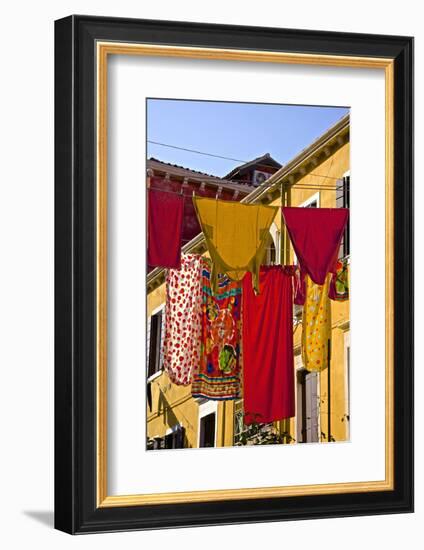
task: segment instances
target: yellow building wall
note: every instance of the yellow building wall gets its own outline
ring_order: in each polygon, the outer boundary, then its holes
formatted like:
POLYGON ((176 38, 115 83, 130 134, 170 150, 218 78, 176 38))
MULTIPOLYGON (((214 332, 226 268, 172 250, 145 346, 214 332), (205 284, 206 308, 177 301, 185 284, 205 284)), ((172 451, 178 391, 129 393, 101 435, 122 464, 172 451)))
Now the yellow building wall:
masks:
MULTIPOLYGON (((337 302, 331 301, 332 323, 332 333, 330 377, 331 398, 330 402, 331 436, 336 441, 349 440, 348 400, 347 375, 347 359, 345 353, 345 336, 350 327, 349 319, 350 315, 349 310, 350 306, 349 301, 337 302)), ((297 181, 295 186, 287 193, 287 204, 293 206, 299 206, 318 194, 319 198, 319 207, 332 208, 336 207, 336 193, 333 189, 329 190, 329 186, 334 187, 337 180, 328 178, 341 178, 349 171, 350 163, 350 146, 347 142, 332 155, 319 165, 315 167, 313 171, 297 181), (314 187, 314 189, 301 189, 301 185, 314 187)), ((319 374, 320 441, 328 440, 328 377, 327 368, 319 374)), ((302 329, 301 324, 294 332, 294 346, 295 352, 300 353, 302 329)), ((285 253, 287 263, 293 263, 293 250, 286 234, 286 249, 285 253)), ((290 434, 293 438, 293 444, 296 439, 296 418, 290 420, 290 434)), ((273 204, 281 204, 281 199, 277 199, 273 204)), ((281 221, 276 219, 276 224, 281 228, 281 221)))
MULTIPOLYGON (((176 423, 185 427, 186 447, 198 447, 199 401, 191 397, 191 386, 181 387, 171 383, 166 373, 162 372, 152 379, 152 412, 147 406, 147 437, 163 437, 176 423)), ((346 417, 348 404, 346 376, 345 335, 349 328, 349 302, 332 302, 332 352, 330 372, 331 378, 331 434, 335 441, 342 441, 349 438, 349 423, 346 417)), ((336 191, 324 189, 330 185, 335 186, 336 180, 318 177, 317 174, 340 179, 349 169, 349 142, 313 169, 312 174, 307 174, 288 192, 287 204, 294 206, 300 205, 319 192, 319 207, 336 207, 336 191), (300 189, 297 184, 322 187, 322 189, 300 189)), ((217 402, 217 432, 216 443, 218 447, 233 445, 234 420, 234 402, 217 402)), ((320 415, 320 430, 323 434, 321 441, 327 441, 328 411, 327 368, 320 375, 319 389, 320 415)), ((165 302, 165 283, 147 295, 147 311, 148 317, 165 302)), ((296 418, 289 421, 275 424, 282 432, 288 430, 295 444, 296 440, 296 418)), ((294 331, 294 344, 295 352, 300 353, 301 325, 294 331)), ((293 252, 286 235, 286 248, 285 255, 286 263, 293 262, 293 252)), ((277 216, 275 222, 280 232, 281 224, 281 217, 277 216)), ((278 198, 272 203, 279 206, 282 199, 278 198)))

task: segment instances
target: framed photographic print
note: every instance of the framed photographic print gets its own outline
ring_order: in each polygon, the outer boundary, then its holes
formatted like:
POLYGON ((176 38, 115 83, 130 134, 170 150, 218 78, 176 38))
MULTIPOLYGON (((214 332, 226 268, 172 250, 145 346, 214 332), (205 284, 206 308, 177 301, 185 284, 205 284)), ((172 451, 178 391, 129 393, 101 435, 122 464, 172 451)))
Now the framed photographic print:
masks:
POLYGON ((413 511, 413 38, 405 37, 78 16, 70 16, 55 23, 55 527, 72 534, 79 533, 408 512, 413 511))

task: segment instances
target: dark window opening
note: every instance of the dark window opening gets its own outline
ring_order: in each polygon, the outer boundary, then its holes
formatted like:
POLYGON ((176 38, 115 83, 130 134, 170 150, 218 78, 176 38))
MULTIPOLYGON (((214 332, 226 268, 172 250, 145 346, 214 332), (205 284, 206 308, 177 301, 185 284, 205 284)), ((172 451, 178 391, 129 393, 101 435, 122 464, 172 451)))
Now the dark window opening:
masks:
POLYGON ((184 448, 185 430, 184 426, 179 426, 170 433, 165 436, 165 449, 175 449, 184 448))
POLYGON ((272 265, 276 264, 276 259, 277 257, 276 252, 276 248, 274 242, 272 238, 270 238, 270 242, 269 245, 266 250, 265 264, 268 265, 272 265))
MULTIPOLYGON (((350 208, 350 176, 346 176, 341 180, 337 180, 336 199, 336 208, 350 208)), ((350 219, 349 219, 344 232, 339 252, 339 259, 347 257, 350 253, 350 219)))
POLYGON ((205 416, 200 419, 200 430, 199 447, 215 447, 215 430, 216 414, 212 413, 205 416))
POLYGON ((161 370, 163 361, 162 356, 162 347, 164 327, 164 312, 162 310, 151 316, 149 322, 147 339, 147 343, 148 359, 147 357, 148 371, 147 376, 149 377, 161 370))

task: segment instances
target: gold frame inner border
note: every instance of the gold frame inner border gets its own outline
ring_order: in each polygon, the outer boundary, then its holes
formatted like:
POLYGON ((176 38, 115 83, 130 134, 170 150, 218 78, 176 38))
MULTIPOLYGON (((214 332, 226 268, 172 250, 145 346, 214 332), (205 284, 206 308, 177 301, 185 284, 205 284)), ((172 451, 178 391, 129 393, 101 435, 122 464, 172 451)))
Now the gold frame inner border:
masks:
POLYGON ((394 254, 393 196, 394 182, 393 118, 394 104, 394 60, 389 58, 378 58, 226 49, 171 46, 97 41, 97 181, 97 337, 96 343, 97 355, 97 507, 112 507, 228 500, 350 493, 357 492, 385 491, 394 489, 394 424, 393 407, 394 393, 393 360, 394 322, 394 296, 393 292, 394 254), (385 480, 290 486, 262 487, 217 490, 108 496, 107 489, 107 103, 107 64, 109 55, 127 55, 205 59, 360 68, 384 69, 385 73, 385 228, 385 265, 386 269, 385 292, 385 368, 385 480))

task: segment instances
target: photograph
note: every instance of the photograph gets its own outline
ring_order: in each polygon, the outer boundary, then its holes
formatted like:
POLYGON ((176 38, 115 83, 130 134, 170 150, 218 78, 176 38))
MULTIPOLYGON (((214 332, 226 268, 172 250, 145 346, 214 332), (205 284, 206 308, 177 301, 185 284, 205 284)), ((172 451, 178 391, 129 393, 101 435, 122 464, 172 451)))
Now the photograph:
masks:
POLYGON ((345 442, 350 440, 350 369, 350 320, 349 283, 352 261, 350 247, 350 108, 345 106, 296 105, 146 98, 147 275, 146 394, 146 450, 189 449, 239 446, 345 442))
POLYGON ((235 25, 71 15, 55 21, 55 528, 72 534, 311 519, 410 512, 413 506, 413 316, 413 183, 412 179, 413 37, 405 36, 235 25))
POLYGON ((418 390, 424 383, 424 351, 421 347, 424 263, 421 253, 424 217, 414 211, 424 200, 424 185, 414 183, 424 142, 422 99, 424 92, 424 27, 419 2, 384 3, 357 0, 347 6, 326 0, 301 2, 173 1, 147 2, 96 0, 85 2, 5 2, 2 31, 4 85, 0 87, 2 140, 1 269, 1 459, 0 548, 56 550, 166 549, 179 550, 261 550, 265 544, 284 549, 364 550, 377 544, 381 550, 418 549, 424 522, 424 438, 419 437, 424 406, 418 390))

